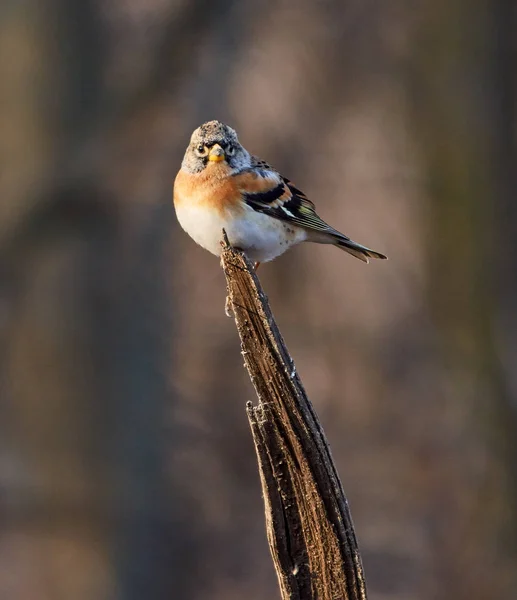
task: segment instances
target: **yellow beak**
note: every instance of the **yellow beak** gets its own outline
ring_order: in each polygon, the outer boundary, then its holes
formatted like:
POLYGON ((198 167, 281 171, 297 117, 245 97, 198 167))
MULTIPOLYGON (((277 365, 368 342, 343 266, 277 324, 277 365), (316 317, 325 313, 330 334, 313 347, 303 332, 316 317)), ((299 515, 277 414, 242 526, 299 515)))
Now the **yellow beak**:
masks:
POLYGON ((225 160, 225 153, 222 147, 218 144, 214 144, 214 145, 211 149, 208 157, 209 161, 218 162, 225 160))

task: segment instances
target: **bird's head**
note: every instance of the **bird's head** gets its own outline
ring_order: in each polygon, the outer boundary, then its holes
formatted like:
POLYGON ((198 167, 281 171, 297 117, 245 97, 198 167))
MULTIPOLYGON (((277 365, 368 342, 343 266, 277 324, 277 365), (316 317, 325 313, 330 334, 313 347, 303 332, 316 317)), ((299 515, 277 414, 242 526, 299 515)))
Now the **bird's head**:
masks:
POLYGON ((198 173, 210 166, 224 164, 229 166, 231 171, 237 172, 252 165, 249 153, 241 145, 234 129, 216 120, 204 123, 193 132, 182 163, 182 168, 191 173, 198 173))

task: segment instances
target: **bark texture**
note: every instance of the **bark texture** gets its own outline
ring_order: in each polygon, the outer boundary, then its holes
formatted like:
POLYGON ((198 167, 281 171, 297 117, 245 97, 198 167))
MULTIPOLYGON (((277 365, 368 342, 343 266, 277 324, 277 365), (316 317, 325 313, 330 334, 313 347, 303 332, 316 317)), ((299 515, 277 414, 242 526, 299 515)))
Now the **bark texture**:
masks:
POLYGON ((248 402, 247 410, 258 460, 265 505, 267 535, 273 560, 278 577, 283 600, 297 600, 366 599, 366 589, 361 560, 349 509, 324 433, 276 324, 255 271, 245 256, 225 243, 222 260, 227 282, 229 304, 232 308, 240 338, 245 364, 259 399, 258 406, 248 402))

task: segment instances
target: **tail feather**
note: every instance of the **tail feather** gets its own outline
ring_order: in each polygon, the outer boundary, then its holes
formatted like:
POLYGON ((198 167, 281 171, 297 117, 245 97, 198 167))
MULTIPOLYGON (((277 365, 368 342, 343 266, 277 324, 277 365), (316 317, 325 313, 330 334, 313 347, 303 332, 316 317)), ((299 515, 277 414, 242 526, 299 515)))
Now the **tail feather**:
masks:
POLYGON ((362 261, 368 263, 370 258, 379 259, 388 259, 385 255, 373 250, 354 241, 338 231, 330 227, 324 231, 311 229, 307 229, 307 241, 323 244, 331 244, 347 252, 362 261))
POLYGON ((368 264, 369 258, 380 259, 387 259, 387 256, 375 251, 355 242, 352 240, 340 235, 341 236, 333 236, 334 238, 333 243, 339 248, 345 251, 364 262, 368 264))

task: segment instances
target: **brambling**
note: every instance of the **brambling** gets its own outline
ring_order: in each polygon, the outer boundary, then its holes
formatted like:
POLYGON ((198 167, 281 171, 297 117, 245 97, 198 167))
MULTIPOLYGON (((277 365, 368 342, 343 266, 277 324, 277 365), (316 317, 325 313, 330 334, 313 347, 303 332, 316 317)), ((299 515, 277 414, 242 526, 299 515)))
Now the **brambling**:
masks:
POLYGON ((216 255, 221 255, 222 229, 226 231, 229 243, 234 247, 241 249, 256 265, 274 259, 296 244, 306 241, 334 245, 367 263, 370 258, 387 259, 384 255, 355 242, 326 223, 317 215, 314 203, 289 180, 281 175, 267 163, 251 155, 239 142, 236 132, 228 126, 215 120, 203 124, 193 132, 174 184, 174 205, 180 225, 199 245, 216 255))

